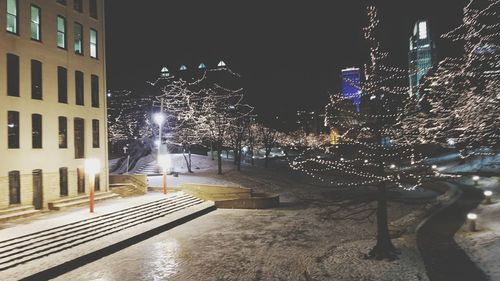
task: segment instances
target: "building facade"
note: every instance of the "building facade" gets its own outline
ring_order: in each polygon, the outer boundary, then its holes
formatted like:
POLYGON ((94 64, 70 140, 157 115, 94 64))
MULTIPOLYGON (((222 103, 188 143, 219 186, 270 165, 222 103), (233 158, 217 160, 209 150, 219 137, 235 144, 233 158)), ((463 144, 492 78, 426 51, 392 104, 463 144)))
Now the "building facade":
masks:
POLYGON ((409 64, 409 75, 410 95, 419 95, 419 87, 422 77, 426 75, 436 62, 436 48, 431 36, 431 32, 428 20, 418 20, 414 26, 413 33, 409 41, 409 52, 408 56, 409 64))
POLYGON ((0 123, 3 127, 0 131, 0 209, 21 205, 34 205, 36 209, 47 208, 48 202, 67 196, 71 197, 89 192, 89 182, 84 170, 85 159, 98 158, 101 164, 100 173, 97 177, 96 190, 107 191, 108 181, 106 116, 106 84, 104 10, 104 0, 1 0, 0 5, 0 123))
POLYGON ((352 101, 356 112, 360 112, 361 100, 361 73, 359 68, 346 68, 341 71, 342 81, 342 93, 343 97, 352 101))

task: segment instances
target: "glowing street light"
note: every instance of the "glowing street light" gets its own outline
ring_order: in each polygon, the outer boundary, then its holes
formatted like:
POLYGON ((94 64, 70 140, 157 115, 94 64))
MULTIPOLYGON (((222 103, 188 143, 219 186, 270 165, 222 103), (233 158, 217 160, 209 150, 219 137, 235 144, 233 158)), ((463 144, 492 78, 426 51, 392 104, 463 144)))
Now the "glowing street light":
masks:
POLYGON ((89 199, 89 205, 90 213, 94 213, 94 204, 95 182, 95 176, 100 170, 100 163, 99 159, 86 159, 85 162, 85 171, 88 175, 90 184, 89 199))
POLYGON ((153 117, 153 121, 159 126, 158 139, 155 143, 157 143, 158 150, 157 157, 157 161, 159 164, 159 159, 161 151, 162 139, 162 128, 163 124, 165 121, 165 117, 163 113, 163 100, 161 100, 161 107, 160 112, 154 114, 153 117))
POLYGON ((468 221, 469 225, 469 231, 474 232, 477 230, 476 227, 476 221, 478 217, 477 214, 473 213, 468 213, 467 216, 468 221))
POLYGON ((158 155, 158 163, 162 169, 163 177, 163 193, 166 194, 167 192, 167 169, 169 168, 170 164, 170 157, 168 154, 158 155))
POLYGON ((488 190, 485 190, 487 191, 483 191, 485 192, 483 193, 485 197, 485 204, 491 204, 491 199, 493 194, 492 191, 488 190))
POLYGON ((473 182, 474 180, 474 185, 477 186, 480 178, 480 177, 476 175, 472 177, 473 182))
POLYGON ((391 169, 395 169, 396 167, 396 165, 395 164, 391 164, 390 167, 391 169))
POLYGON ((434 170, 438 169, 437 168, 437 165, 433 165, 430 167, 434 170))

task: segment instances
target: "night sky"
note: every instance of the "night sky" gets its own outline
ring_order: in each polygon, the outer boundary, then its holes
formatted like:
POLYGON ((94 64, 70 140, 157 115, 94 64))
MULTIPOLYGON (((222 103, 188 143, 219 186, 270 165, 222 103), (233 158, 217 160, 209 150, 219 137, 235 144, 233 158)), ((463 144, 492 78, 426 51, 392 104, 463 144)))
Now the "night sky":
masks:
MULTIPOLYGON (((129 89, 140 92, 145 90, 145 81, 153 81, 163 66, 174 69, 185 63, 189 67, 195 67, 201 62, 214 67, 221 58, 235 71, 243 76, 242 85, 246 90, 247 102, 255 105, 258 115, 269 116, 278 114, 282 116, 290 115, 299 109, 318 110, 326 104, 329 91, 338 91, 340 86, 340 70, 345 67, 356 66, 360 67, 367 62, 367 51, 360 30, 366 23, 365 7, 366 1, 357 0, 303 1, 229 1, 143 0, 137 1, 107 0, 106 9, 108 88, 112 90, 129 89)), ((425 17, 431 21, 431 33, 436 37, 460 24, 463 8, 468 0, 387 0, 374 1, 379 11, 384 29, 382 45, 392 53, 394 62, 406 69, 408 42, 414 20, 425 17)), ((447 42, 436 40, 440 57, 447 55, 451 48, 447 42)))

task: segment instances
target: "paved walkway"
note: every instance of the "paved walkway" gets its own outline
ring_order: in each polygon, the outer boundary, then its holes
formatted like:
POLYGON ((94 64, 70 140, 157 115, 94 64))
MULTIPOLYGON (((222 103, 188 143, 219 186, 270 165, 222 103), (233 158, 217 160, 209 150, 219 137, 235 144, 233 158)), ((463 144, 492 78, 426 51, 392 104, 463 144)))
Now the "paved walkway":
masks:
POLYGON ((429 219, 419 230, 417 234, 417 243, 426 267, 427 275, 431 281, 477 281, 488 280, 486 276, 457 244, 454 239, 454 235, 465 222, 466 214, 477 206, 483 199, 481 190, 461 185, 462 193, 456 202, 452 204, 429 219))

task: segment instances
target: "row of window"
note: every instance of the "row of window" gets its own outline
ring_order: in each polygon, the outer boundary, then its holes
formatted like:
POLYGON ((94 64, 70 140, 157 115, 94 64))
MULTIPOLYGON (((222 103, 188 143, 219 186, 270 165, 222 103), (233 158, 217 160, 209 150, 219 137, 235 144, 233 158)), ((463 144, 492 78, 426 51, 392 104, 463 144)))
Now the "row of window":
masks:
MULTIPOLYGON (((20 148, 20 113, 16 111, 7 111, 7 125, 8 147, 10 149, 16 149, 20 148)), ((85 120, 81 118, 74 118, 74 136, 75 158, 78 159, 85 157, 85 120)), ((42 115, 38 114, 31 114, 31 122, 32 148, 39 149, 43 147, 42 140, 43 129, 42 122, 42 115)), ((63 149, 68 148, 68 123, 67 118, 63 116, 58 116, 58 140, 59 148, 63 149)), ((100 148, 99 120, 93 118, 92 123, 92 148, 100 148)))
MULTIPOLYGON (((20 67, 19 56, 12 54, 7 54, 7 96, 20 97, 20 67)), ((35 60, 31 60, 31 95, 32 99, 43 100, 42 74, 42 62, 35 60)), ((60 103, 68 103, 68 78, 67 69, 59 66, 57 69, 58 101, 60 103)), ((76 105, 85 106, 84 89, 84 73, 80 71, 75 71, 75 97, 76 105)), ((99 76, 91 74, 91 106, 97 108, 100 106, 99 95, 99 76)))
MULTIPOLYGON (((42 41, 42 33, 41 8, 35 5, 30 5, 30 17, 31 39, 38 41, 42 41)), ((7 0, 7 22, 6 31, 19 35, 19 26, 18 5, 17 0, 7 0)), ((64 49, 67 49, 67 26, 65 17, 58 15, 56 24, 57 36, 57 47, 64 49)), ((84 44, 83 40, 84 36, 83 25, 75 21, 73 31, 74 36, 73 49, 76 54, 83 55, 84 44)), ((92 58, 98 58, 98 34, 95 29, 89 28, 89 53, 92 58)), ((93 2, 96 6, 95 0, 89 2, 93 2)))
MULTIPOLYGON (((9 195, 9 205, 17 204, 21 204, 21 176, 20 171, 11 171, 8 173, 9 195)), ((33 193, 33 201, 35 205, 37 201, 43 204, 43 195, 42 174, 43 176, 42 170, 38 169, 33 170, 33 190, 39 191, 33 193)), ((60 196, 68 196, 68 167, 63 167, 59 169, 59 180, 60 196)), ((85 193, 85 174, 83 169, 77 168, 77 193, 80 194, 85 193)), ((94 187, 95 191, 100 191, 100 175, 96 173, 95 178, 95 183, 94 187)), ((41 209, 43 207, 38 205, 37 209, 41 209)))
MULTIPOLYGON (((97 19, 97 0, 88 0, 89 8, 89 12, 90 16, 96 19, 97 19)), ((73 7, 75 11, 82 13, 83 11, 83 0, 73 0, 73 7)), ((68 0, 56 0, 56 2, 61 4, 63 5, 67 5, 68 0)))

